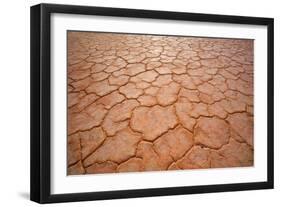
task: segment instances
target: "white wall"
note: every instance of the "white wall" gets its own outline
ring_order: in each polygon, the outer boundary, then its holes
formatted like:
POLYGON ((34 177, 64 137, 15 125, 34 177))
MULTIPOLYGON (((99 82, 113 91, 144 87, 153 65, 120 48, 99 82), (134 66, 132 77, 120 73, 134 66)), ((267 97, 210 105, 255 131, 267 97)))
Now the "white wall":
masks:
POLYGON ((237 0, 228 1, 222 0, 182 0, 158 0, 122 0, 102 0, 92 1, 88 0, 50 1, 43 1, 32 0, 28 2, 20 0, 1 1, 1 7, 0 58, 0 156, 0 206, 36 206, 36 204, 28 200, 29 194, 29 77, 29 6, 39 3, 60 3, 117 7, 144 9, 167 10, 191 12, 254 16, 274 17, 275 21, 275 130, 275 190, 265 190, 242 192, 221 193, 190 195, 166 197, 142 198, 92 202, 55 204, 54 206, 126 206, 150 206, 154 205, 161 206, 182 205, 211 206, 227 206, 264 205, 281 202, 281 182, 280 177, 281 163, 279 159, 281 154, 281 150, 277 151, 281 143, 280 139, 281 133, 279 124, 281 120, 281 113, 278 104, 281 104, 280 94, 281 84, 280 74, 281 60, 277 58, 281 56, 280 48, 276 45, 280 46, 281 28, 281 20, 280 5, 278 5, 278 0, 255 1, 237 0))

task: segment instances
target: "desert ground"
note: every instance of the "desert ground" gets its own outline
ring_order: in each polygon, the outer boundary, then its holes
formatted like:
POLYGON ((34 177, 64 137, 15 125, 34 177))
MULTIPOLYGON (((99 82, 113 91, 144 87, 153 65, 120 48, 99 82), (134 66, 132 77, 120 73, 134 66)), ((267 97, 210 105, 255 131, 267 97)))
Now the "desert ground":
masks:
POLYGON ((67 54, 68 96, 68 120, 67 155, 68 175, 103 173, 173 170, 253 166, 254 162, 253 133, 253 40, 241 39, 230 39, 166 36, 125 34, 89 32, 73 32, 68 32, 67 54))

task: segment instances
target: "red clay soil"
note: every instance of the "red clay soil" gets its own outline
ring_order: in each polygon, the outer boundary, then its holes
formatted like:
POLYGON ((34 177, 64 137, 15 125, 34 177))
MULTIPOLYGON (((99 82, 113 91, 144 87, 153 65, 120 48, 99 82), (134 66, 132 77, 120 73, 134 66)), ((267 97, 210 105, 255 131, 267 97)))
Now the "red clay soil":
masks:
POLYGON ((116 34, 86 32, 68 32, 68 175, 79 174, 167 170, 212 168, 253 166, 253 40, 161 36, 116 34))

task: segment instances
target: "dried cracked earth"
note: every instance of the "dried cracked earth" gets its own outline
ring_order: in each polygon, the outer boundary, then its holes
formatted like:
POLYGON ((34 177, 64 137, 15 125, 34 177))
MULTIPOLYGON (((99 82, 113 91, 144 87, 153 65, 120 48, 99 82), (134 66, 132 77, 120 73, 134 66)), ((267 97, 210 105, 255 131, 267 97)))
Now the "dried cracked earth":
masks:
POLYGON ((253 166, 253 40, 247 40, 166 36, 118 34, 87 32, 68 32, 68 175, 102 173, 169 170, 233 167, 253 166))

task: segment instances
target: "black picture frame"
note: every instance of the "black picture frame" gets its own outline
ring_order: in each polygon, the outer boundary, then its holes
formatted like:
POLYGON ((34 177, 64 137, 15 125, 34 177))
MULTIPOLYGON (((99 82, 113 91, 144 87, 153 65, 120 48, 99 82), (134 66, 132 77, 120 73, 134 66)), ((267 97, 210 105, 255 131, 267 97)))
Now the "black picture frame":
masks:
POLYGON ((186 13, 176 12, 111 8, 66 5, 46 4, 40 4, 31 7, 31 34, 30 38, 31 46, 31 127, 31 143, 30 160, 31 164, 30 185, 30 199, 35 202, 42 203, 81 201, 109 199, 127 198, 153 196, 159 196, 187 194, 249 190, 262 189, 272 189, 274 186, 274 150, 273 144, 274 128, 274 74, 273 66, 274 60, 274 20, 270 18, 205 14, 186 13), (267 125, 268 129, 267 134, 267 181, 263 182, 255 182, 232 184, 225 184, 162 188, 129 190, 98 192, 91 192, 67 194, 50 194, 50 171, 51 167, 50 154, 51 145, 50 140, 51 119, 50 108, 51 93, 50 82, 51 78, 50 69, 50 51, 50 34, 51 30, 50 15, 53 13, 60 13, 107 16, 143 18, 174 20, 201 22, 211 22, 256 25, 262 25, 267 26, 267 73, 268 77, 267 81, 267 115, 267 125))

